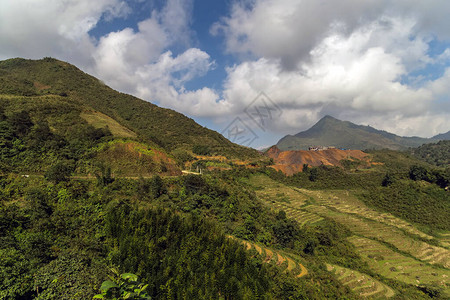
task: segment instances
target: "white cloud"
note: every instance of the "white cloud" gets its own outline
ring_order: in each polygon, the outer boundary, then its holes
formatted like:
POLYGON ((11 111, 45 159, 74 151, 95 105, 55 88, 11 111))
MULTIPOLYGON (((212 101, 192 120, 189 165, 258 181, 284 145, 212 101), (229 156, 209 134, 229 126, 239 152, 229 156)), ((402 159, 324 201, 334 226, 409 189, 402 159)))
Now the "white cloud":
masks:
POLYGON ((448 49, 438 57, 429 57, 429 42, 433 39, 445 40, 450 38, 440 27, 448 28, 450 22, 442 11, 450 12, 450 5, 441 1, 427 1, 426 5, 419 1, 365 1, 347 0, 328 3, 310 0, 298 1, 290 0, 235 1, 229 16, 212 26, 211 31, 214 35, 224 34, 227 52, 242 55, 243 61, 228 69, 228 76, 224 88, 224 97, 237 112, 246 106, 242 99, 251 101, 258 92, 263 91, 281 106, 284 112, 281 118, 272 124, 273 130, 295 133, 308 127, 325 114, 366 124, 372 122, 380 128, 404 135, 422 135, 429 136, 450 129, 449 112, 450 72, 432 81, 427 81, 419 75, 411 78, 411 72, 418 71, 427 66, 448 61, 448 49))
POLYGON ((69 0, 65 1, 49 0, 38 1, 28 0, 21 0, 17 1, 0 1, 0 58, 6 58, 19 56, 33 58, 40 58, 51 55, 61 58, 73 58, 72 62, 88 66, 90 59, 90 54, 94 48, 93 42, 88 33, 95 26, 102 15, 115 16, 123 16, 130 12, 126 3, 118 0, 100 0, 96 1, 84 0, 69 0))
POLYGON ((229 69, 224 94, 226 99, 231 102, 236 111, 243 110, 246 104, 241 99, 250 101, 259 91, 263 91, 282 107, 284 112, 281 118, 272 124, 274 130, 297 132, 309 126, 320 117, 327 114, 357 122, 376 120, 379 127, 401 134, 434 134, 437 128, 447 131, 450 125, 443 116, 437 117, 435 112, 431 112, 433 100, 450 92, 450 73, 422 87, 416 88, 402 82, 402 78, 420 65, 431 61, 427 54, 428 48, 422 37, 410 38, 415 24, 411 19, 403 20, 382 18, 355 29, 350 35, 332 31, 309 52, 309 59, 300 61, 293 70, 286 70, 281 62, 281 58, 273 59, 262 58, 251 61, 246 61, 229 69), (423 126, 428 123, 435 127, 423 126), (401 47, 395 46, 396 40, 401 47), (384 118, 383 123, 378 121, 384 118))
POLYGON ((114 88, 183 112, 198 116, 210 116, 227 109, 224 101, 220 101, 217 92, 206 87, 193 91, 185 90, 184 84, 195 77, 204 75, 215 64, 206 52, 196 48, 189 48, 192 33, 190 27, 193 3, 189 0, 168 0, 160 11, 149 11, 149 18, 139 23, 136 31, 130 28, 108 33, 97 41, 88 34, 102 18, 109 22, 116 18, 125 18, 132 12, 126 1, 114 0, 70 0, 66 1, 50 0, 38 1, 26 0, 0 1, 0 58, 16 57, 41 58, 45 56, 51 56, 70 61, 90 73, 100 78, 106 83, 114 88), (175 56, 168 49, 172 46, 180 44, 188 49, 175 56))
MULTIPOLYGON (((393 38, 402 33, 389 30, 393 25, 389 23, 394 20, 414 22, 414 29, 409 32, 413 37, 419 35, 435 35, 439 38, 446 39, 450 38, 450 33, 445 29, 450 27, 450 20, 448 16, 450 8, 446 0, 431 0, 426 2, 419 0, 400 0, 396 1, 378 0, 361 1, 357 0, 326 1, 308 0, 257 0, 253 1, 235 1, 229 16, 224 18, 212 26, 211 33, 216 34, 224 33, 226 40, 226 49, 232 53, 250 53, 258 57, 275 58, 281 58, 284 67, 289 69, 293 67, 301 60, 307 59, 311 50, 315 48, 331 32, 338 31, 343 34, 350 34, 361 27, 376 21, 381 25, 385 22, 386 31, 390 36, 380 35, 373 41, 390 44, 386 49, 401 51, 404 41, 397 41, 393 38)), ((408 57, 415 54, 419 49, 409 49, 415 51, 402 54, 408 57)), ((394 26, 397 30, 402 29, 398 26, 394 26)))

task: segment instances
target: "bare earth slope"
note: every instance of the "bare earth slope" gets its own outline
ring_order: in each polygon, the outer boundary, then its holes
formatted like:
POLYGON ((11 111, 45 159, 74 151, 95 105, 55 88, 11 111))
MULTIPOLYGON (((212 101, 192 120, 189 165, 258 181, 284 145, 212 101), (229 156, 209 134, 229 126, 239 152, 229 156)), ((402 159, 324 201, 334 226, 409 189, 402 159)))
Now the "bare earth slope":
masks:
POLYGON ((301 150, 295 151, 282 151, 275 146, 272 146, 265 154, 274 160, 274 164, 272 167, 277 170, 280 170, 287 175, 291 175, 298 172, 301 172, 304 164, 311 166, 329 165, 330 166, 341 166, 341 160, 359 160, 369 163, 371 158, 368 154, 360 150, 349 150, 331 149, 316 151, 301 150))

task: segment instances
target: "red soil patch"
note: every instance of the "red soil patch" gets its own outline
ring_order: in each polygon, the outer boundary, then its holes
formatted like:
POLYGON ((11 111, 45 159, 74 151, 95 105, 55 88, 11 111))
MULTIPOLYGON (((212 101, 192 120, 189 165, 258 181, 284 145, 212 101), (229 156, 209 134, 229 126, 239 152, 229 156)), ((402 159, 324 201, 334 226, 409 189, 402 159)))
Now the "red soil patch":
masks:
POLYGON ((275 146, 274 146, 266 152, 267 156, 273 159, 275 163, 272 167, 277 170, 279 170, 288 175, 291 175, 298 172, 301 172, 304 164, 311 166, 329 165, 330 166, 342 166, 340 161, 345 159, 350 160, 358 160, 370 163, 371 158, 370 155, 359 150, 349 150, 331 149, 316 151, 308 151, 304 150, 292 151, 282 151, 275 146))

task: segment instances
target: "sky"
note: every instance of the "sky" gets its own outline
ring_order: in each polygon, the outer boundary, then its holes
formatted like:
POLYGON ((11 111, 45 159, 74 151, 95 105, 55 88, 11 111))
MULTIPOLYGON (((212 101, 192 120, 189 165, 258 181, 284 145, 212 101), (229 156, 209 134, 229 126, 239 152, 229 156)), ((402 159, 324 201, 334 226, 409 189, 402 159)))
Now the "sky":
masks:
POLYGON ((73 64, 119 91, 131 94, 160 106, 176 110, 192 118, 202 125, 219 132, 234 142, 257 148, 275 144, 281 137, 308 129, 325 115, 370 126, 404 136, 430 137, 450 130, 450 2, 446 0, 234 0, 215 1, 207 0, 0 0, 0 60, 16 57, 35 59, 53 57, 73 64))

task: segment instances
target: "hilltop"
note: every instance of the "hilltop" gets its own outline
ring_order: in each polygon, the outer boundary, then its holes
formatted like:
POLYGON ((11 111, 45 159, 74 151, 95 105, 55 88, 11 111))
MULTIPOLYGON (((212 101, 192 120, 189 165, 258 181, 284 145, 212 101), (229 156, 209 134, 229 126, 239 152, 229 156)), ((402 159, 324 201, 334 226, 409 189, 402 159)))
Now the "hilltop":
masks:
MULTIPOLYGON (((118 92, 107 86, 98 79, 83 72, 71 64, 51 58, 46 58, 39 60, 29 60, 18 58, 0 62, 0 93, 3 103, 7 102, 11 103, 12 97, 23 99, 50 97, 55 104, 71 108, 73 114, 78 114, 89 122, 112 120, 126 136, 136 137, 148 143, 156 144, 169 152, 178 149, 190 151, 197 145, 204 145, 209 147, 210 152, 227 156, 252 157, 258 156, 256 151, 232 143, 218 133, 199 125, 193 120, 173 110, 159 107, 151 103, 123 93, 118 92)), ((35 110, 44 110, 40 104, 35 110)))
POLYGON ((158 174, 169 175, 179 175, 186 159, 191 161, 200 147, 201 154, 214 155, 221 155, 229 159, 236 158, 245 159, 261 157, 257 151, 234 144, 221 135, 198 124, 193 120, 173 110, 161 108, 153 104, 129 95, 118 92, 110 88, 94 77, 65 62, 50 58, 39 60, 28 60, 17 58, 0 62, 0 86, 1 156, 0 170, 4 172, 41 173, 47 171, 49 167, 61 163, 77 174, 90 174, 101 165, 109 166, 115 174, 130 176, 158 174))
POLYGON ((368 126, 359 125, 346 121, 342 121, 330 116, 325 116, 309 129, 294 135, 287 135, 278 141, 277 147, 282 150, 306 150, 312 146, 334 146, 338 148, 353 149, 361 150, 368 149, 381 149, 404 150, 410 147, 417 147, 426 143, 436 142, 440 139, 447 139, 449 133, 438 135, 431 138, 409 137, 403 137, 368 126))

